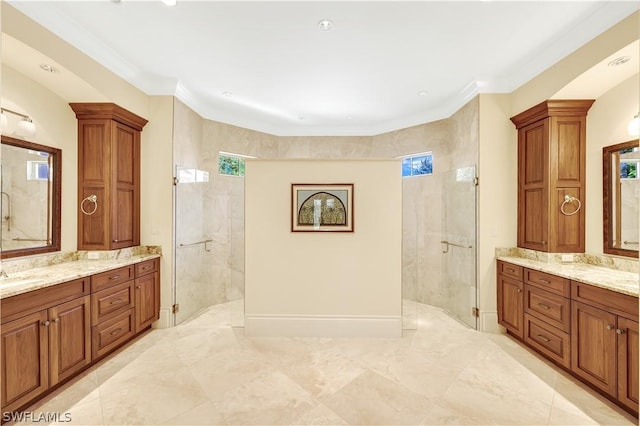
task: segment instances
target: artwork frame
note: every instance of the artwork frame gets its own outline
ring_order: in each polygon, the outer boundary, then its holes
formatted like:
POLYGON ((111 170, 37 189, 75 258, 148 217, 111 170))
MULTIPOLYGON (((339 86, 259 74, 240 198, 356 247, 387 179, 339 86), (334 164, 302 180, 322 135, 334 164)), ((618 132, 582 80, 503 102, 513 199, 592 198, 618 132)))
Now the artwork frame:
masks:
POLYGON ((328 184, 306 183, 291 183, 291 232, 354 232, 354 205, 353 201, 354 189, 354 183, 334 183, 328 184))

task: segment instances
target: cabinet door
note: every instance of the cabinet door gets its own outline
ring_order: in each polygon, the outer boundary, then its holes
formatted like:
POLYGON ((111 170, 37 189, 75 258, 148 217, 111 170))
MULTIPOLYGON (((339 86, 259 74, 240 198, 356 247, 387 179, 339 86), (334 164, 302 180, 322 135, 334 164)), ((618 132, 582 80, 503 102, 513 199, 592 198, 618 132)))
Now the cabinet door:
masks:
POLYGON ((139 244, 139 169, 140 135, 138 131, 115 121, 113 125, 112 160, 113 190, 111 230, 112 228, 112 249, 134 246, 139 244))
POLYGON ((518 218, 518 246, 535 250, 547 251, 548 217, 548 154, 549 132, 548 118, 519 129, 518 134, 518 218))
POLYGON ((572 345, 571 352, 572 356, 571 368, 573 372, 587 381, 615 398, 617 391, 616 382, 617 378, 616 367, 616 316, 603 310, 578 302, 572 301, 572 328, 571 339, 572 345))
POLYGON ((618 334, 618 398, 622 403, 636 412, 638 412, 639 396, 639 365, 640 361, 639 356, 639 323, 622 317, 618 317, 618 329, 616 330, 618 334))
POLYGON ((135 313, 136 333, 149 326, 159 318, 159 275, 157 272, 145 275, 135 280, 135 313))
POLYGON ((91 362, 90 296, 85 296, 49 309, 50 331, 50 361, 51 385, 54 385, 72 375, 83 368, 91 362))
POLYGON ((102 250, 109 249, 109 231, 111 179, 111 145, 110 141, 111 135, 111 121, 105 119, 80 121, 78 127, 78 182, 79 186, 78 227, 78 250, 102 250), (97 204, 82 200, 93 195, 97 196, 97 204), (83 213, 81 207, 85 209, 89 214, 83 213))
POLYGON ((524 312, 523 314, 524 298, 523 291, 524 285, 522 282, 516 281, 498 274, 498 322, 508 330, 512 334, 521 339, 524 337, 524 312))
POLYGON ((47 311, 43 310, 7 323, 2 326, 1 339, 1 380, 2 412, 12 411, 24 405, 37 396, 47 390, 49 373, 48 330, 47 311))

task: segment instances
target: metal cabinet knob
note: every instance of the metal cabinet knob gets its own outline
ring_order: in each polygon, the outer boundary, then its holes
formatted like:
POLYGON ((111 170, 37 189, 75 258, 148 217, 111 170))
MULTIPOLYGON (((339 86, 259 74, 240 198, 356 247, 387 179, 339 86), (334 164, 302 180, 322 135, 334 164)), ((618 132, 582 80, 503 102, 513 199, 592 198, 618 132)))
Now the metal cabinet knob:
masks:
POLYGON ((46 327, 48 327, 50 325, 50 321, 46 320, 47 321, 42 322, 42 325, 46 327))
POLYGON ((615 327, 613 325, 609 324, 606 326, 607 330, 613 330, 615 327))
POLYGON ((625 334, 626 331, 623 329, 616 329, 616 333, 619 335, 625 334))
POLYGON ((54 323, 57 323, 61 320, 59 319, 61 318, 57 317, 52 320, 54 323))

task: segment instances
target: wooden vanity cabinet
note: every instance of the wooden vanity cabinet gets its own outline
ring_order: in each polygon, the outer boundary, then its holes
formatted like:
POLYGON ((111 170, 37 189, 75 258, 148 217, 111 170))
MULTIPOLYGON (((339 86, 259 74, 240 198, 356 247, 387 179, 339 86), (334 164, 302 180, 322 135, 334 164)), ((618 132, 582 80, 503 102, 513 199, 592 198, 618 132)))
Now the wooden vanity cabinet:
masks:
POLYGON ((508 333, 584 381, 602 392, 637 416, 639 395, 639 366, 638 297, 624 294, 498 260, 497 269, 498 322, 507 329, 508 333))
POLYGON ((71 107, 76 114, 78 124, 78 250, 110 250, 139 245, 140 236, 140 132, 148 121, 112 103, 70 103, 71 107), (93 195, 97 196, 97 203, 82 201, 93 195))
MULTIPOLYGON (((577 198, 585 206, 586 134, 586 115, 594 100, 547 100, 511 118, 518 131, 518 247, 547 252, 568 252, 572 253, 585 252, 585 209, 581 208, 576 214, 565 215, 561 213, 561 206, 566 195, 577 198)), ((565 205, 565 211, 572 213, 578 205, 573 202, 565 205)))
POLYGON ((638 412, 638 342, 638 298, 618 293, 577 282, 572 282, 572 371, 589 383, 616 399, 634 412, 638 412))
POLYGON ((498 304, 498 322, 507 329, 509 333, 521 339, 524 337, 524 319, 523 315, 524 299, 524 286, 522 281, 523 267, 512 265, 498 260, 497 300, 498 304))
POLYGON ((143 262, 136 265, 135 273, 136 277, 135 282, 135 332, 137 333, 151 326, 152 323, 159 319, 160 303, 159 291, 160 287, 159 282, 159 261, 158 258, 143 262))
POLYGON ((77 373, 91 363, 90 314, 89 279, 81 279, 0 300, 2 326, 0 347, 2 412, 6 412, 18 409, 45 392, 51 387, 77 373))

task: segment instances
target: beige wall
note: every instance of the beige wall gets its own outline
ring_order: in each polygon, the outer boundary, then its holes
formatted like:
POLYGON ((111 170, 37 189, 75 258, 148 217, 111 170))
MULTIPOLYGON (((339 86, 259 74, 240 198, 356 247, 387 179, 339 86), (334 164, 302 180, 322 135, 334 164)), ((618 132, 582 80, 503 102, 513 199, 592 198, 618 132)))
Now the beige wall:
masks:
MULTIPOLYGON (((6 108, 29 115, 36 126, 36 134, 27 140, 44 145, 62 149, 62 222, 61 247, 63 251, 74 251, 77 246, 77 218, 76 214, 77 186, 77 124, 74 113, 65 101, 51 91, 7 66, 2 66, 2 75, 0 104, 6 108)), ((11 134, 7 135, 25 139, 11 134)))
POLYGON ((497 318, 495 249, 499 247, 515 247, 517 242, 517 132, 509 120, 510 112, 510 94, 481 94, 480 98, 479 117, 480 126, 479 133, 479 173, 480 179, 479 192, 478 239, 478 297, 480 312, 480 330, 492 332, 498 331, 497 318))
POLYGON ((245 333, 255 335, 401 336, 401 302, 402 186, 399 160, 373 160, 247 160, 245 183, 245 333), (319 183, 328 181, 354 183, 354 225, 356 233, 335 233, 291 232, 291 184, 295 182, 319 183))
POLYGON ((602 180, 603 176, 602 151, 603 147, 638 138, 629 136, 627 129, 628 123, 631 119, 640 109, 640 75, 636 74, 596 99, 587 116, 587 153, 586 176, 586 252, 593 253, 603 253, 603 191, 602 180))

